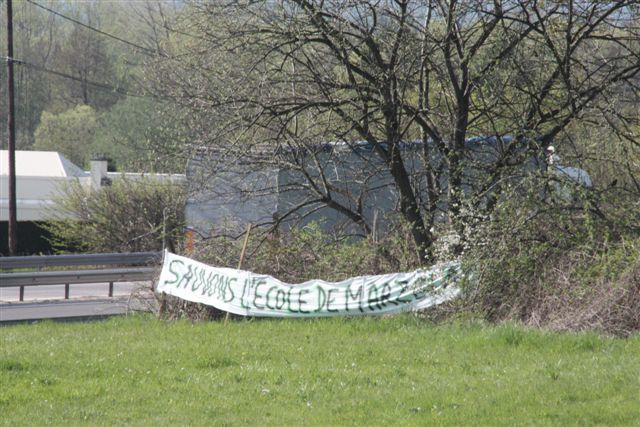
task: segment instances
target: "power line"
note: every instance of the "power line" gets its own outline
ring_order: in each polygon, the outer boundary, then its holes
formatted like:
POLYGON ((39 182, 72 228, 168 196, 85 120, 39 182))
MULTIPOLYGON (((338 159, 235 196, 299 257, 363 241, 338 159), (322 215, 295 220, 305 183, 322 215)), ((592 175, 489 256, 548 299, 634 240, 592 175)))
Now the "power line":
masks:
POLYGON ((96 88, 111 92, 115 92, 127 96, 146 98, 157 98, 155 97, 141 94, 131 93, 122 88, 113 86, 108 84, 84 79, 59 71, 51 69, 25 61, 7 57, 6 60, 11 61, 15 64, 24 65, 35 70, 48 73, 54 75, 92 86, 96 88))
POLYGON ((137 44, 121 38, 88 25, 84 23, 73 18, 69 17, 47 7, 35 2, 31 0, 25 0, 35 6, 36 6, 53 14, 90 30, 111 38, 126 44, 135 48, 141 51, 145 54, 151 56, 157 56, 157 53, 151 49, 137 44))

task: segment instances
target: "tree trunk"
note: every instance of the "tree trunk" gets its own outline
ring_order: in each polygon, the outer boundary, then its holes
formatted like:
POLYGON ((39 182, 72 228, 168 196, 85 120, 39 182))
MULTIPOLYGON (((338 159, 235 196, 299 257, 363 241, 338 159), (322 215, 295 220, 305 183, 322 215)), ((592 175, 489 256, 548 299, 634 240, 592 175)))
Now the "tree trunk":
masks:
POLYGON ((426 263, 433 261, 433 247, 434 239, 431 230, 426 228, 423 217, 401 155, 400 148, 396 146, 391 148, 390 158, 390 170, 398 189, 400 196, 400 210, 403 216, 410 224, 413 238, 419 251, 421 260, 426 263))

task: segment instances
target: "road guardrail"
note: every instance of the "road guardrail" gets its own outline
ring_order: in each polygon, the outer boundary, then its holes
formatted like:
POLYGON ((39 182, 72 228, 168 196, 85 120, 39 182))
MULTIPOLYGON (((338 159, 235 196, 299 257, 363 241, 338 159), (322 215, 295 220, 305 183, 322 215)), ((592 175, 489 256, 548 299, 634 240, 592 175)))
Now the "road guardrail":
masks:
POLYGON ((0 257, 0 270, 7 270, 27 268, 61 267, 74 266, 97 266, 101 265, 120 266, 147 265, 158 265, 162 259, 162 252, 134 252, 130 253, 115 253, 81 254, 38 256, 40 255, 29 256, 0 257))
POLYGON ((117 282, 138 281, 152 281, 162 258, 162 252, 141 252, 137 253, 82 254, 74 255, 34 256, 18 257, 0 257, 0 270, 53 267, 96 266, 106 266, 112 268, 65 270, 4 272, 0 273, 0 287, 20 287, 19 300, 24 301, 24 290, 25 286, 65 285, 65 299, 69 299, 70 284, 87 283, 109 283, 109 297, 113 297, 113 284, 117 282))

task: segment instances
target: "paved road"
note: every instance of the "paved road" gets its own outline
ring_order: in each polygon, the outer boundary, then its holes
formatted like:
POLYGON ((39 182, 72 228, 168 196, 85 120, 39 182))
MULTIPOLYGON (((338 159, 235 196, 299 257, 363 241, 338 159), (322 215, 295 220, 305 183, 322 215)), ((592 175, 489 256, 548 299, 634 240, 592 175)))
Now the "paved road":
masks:
POLYGON ((4 304, 0 305, 0 322, 9 322, 48 319, 75 319, 98 318, 121 314, 125 314, 128 310, 126 300, 118 299, 112 299, 108 300, 99 300, 48 302, 8 304, 4 304))
POLYGON ((130 299, 126 297, 104 299, 88 299, 64 300, 45 302, 24 302, 0 304, 0 323, 7 323, 48 319, 80 320, 101 318, 125 314, 136 311, 150 311, 156 302, 153 297, 142 299, 130 299))
POLYGON ((114 298, 108 298, 108 284, 71 284, 70 289, 70 299, 64 300, 64 285, 35 286, 25 287, 25 302, 19 302, 19 288, 0 288, 0 323, 48 319, 92 319, 125 314, 133 310, 137 311, 141 310, 146 311, 150 310, 155 301, 149 283, 115 283, 114 288, 114 298))

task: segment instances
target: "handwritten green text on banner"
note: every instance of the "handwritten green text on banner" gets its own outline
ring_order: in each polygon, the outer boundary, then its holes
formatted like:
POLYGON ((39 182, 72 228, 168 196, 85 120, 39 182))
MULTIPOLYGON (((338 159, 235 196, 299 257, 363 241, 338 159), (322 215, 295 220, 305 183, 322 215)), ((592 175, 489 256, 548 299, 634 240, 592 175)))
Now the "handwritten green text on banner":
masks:
POLYGON ((303 317, 373 315, 423 309, 452 299, 460 292, 456 282, 460 277, 459 266, 453 263, 415 272, 355 277, 336 283, 314 280, 294 285, 284 283, 270 276, 257 274, 246 271, 213 267, 185 257, 166 252, 157 290, 189 301, 206 304, 225 311, 240 315, 268 317, 303 317))

